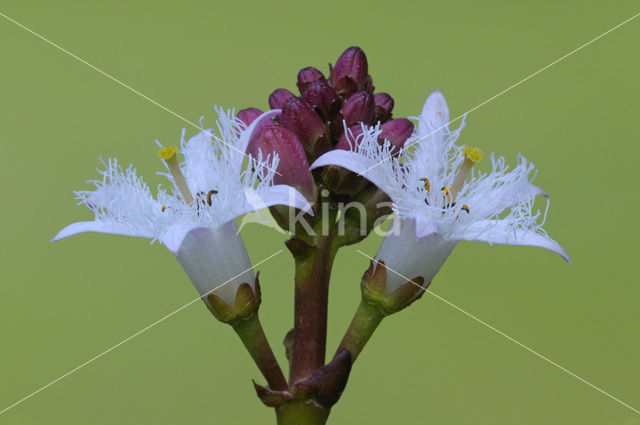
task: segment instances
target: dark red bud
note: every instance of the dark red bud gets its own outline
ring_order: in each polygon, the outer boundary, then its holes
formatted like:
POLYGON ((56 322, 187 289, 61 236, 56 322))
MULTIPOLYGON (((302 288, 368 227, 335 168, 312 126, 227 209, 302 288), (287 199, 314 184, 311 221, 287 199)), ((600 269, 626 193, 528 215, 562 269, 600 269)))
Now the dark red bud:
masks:
POLYGON ((294 133, 298 138, 307 152, 313 152, 314 146, 323 135, 325 130, 323 122, 310 103, 301 98, 294 97, 287 100, 284 104, 282 108, 281 118, 280 118, 282 126, 294 133))
POLYGON ((359 124, 357 124, 352 126, 348 129, 347 133, 343 133, 335 147, 335 149, 353 150, 360 140, 360 136, 363 132, 362 126, 359 124))
POLYGON ((321 71, 313 67, 306 67, 299 71, 297 77, 297 87, 299 88, 301 95, 303 95, 308 85, 318 80, 323 81, 327 81, 321 71))
POLYGON ((296 188, 309 200, 313 200, 315 196, 315 187, 312 175, 309 169, 309 164, 302 146, 296 136, 290 131, 280 126, 274 125, 269 125, 263 127, 253 135, 248 147, 247 152, 255 158, 258 158, 258 152, 261 151, 263 160, 269 155, 276 153, 279 159, 278 165, 276 171, 281 174, 275 174, 274 179, 274 184, 286 184, 296 188))
POLYGON ((369 93, 373 93, 375 88, 372 82, 372 79, 370 75, 368 75, 365 81, 364 85, 363 90, 369 92, 369 93))
POLYGON ((376 93, 374 96, 375 110, 375 114, 374 123, 379 121, 383 123, 390 119, 391 117, 392 110, 394 106, 394 100, 389 94, 385 93, 376 93))
POLYGON ((240 120, 248 127, 253 121, 263 113, 260 109, 254 108, 247 108, 238 112, 237 117, 240 120))
POLYGON ((336 112, 338 104, 336 94, 332 87, 324 80, 319 80, 308 85, 304 93, 304 99, 311 104, 323 119, 329 120, 334 113, 336 112))
POLYGON ((364 89, 367 80, 368 72, 368 65, 366 56, 363 50, 358 47, 350 47, 344 51, 337 61, 332 70, 331 77, 331 83, 338 94, 343 97, 347 97, 356 91, 364 89))
POLYGON ((281 109, 284 104, 286 100, 292 97, 295 97, 295 95, 286 89, 280 88, 271 93, 268 100, 271 109, 281 109))
POLYGON ((348 126, 358 122, 362 122, 366 124, 372 123, 375 115, 375 105, 373 96, 367 92, 361 91, 349 97, 344 103, 341 109, 342 115, 348 126))
POLYGON ((383 143, 386 138, 389 141, 393 147, 393 151, 397 151, 402 148, 406 140, 410 137, 414 130, 414 126, 412 122, 405 118, 401 118, 388 121, 381 126, 381 132, 378 138, 379 143, 383 143))

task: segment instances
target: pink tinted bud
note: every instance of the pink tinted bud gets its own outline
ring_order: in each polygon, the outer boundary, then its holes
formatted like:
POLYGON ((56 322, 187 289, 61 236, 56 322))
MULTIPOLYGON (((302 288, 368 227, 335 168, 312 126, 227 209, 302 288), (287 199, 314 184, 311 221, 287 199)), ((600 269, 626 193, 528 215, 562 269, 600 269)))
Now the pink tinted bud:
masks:
POLYGON ((240 120, 248 127, 254 120, 262 114, 262 110, 255 108, 247 108, 238 112, 237 117, 240 120))
POLYGON ((403 147, 405 142, 412 134, 414 130, 414 126, 412 122, 405 118, 401 118, 388 121, 381 126, 381 132, 377 140, 381 143, 387 138, 393 147, 393 151, 396 152, 403 147))
POLYGON ((328 120, 336 111, 338 105, 336 93, 330 85, 324 80, 320 80, 309 84, 306 89, 303 96, 306 101, 311 104, 323 119, 328 120))
POLYGON ((394 106, 394 100, 389 94, 385 93, 376 93, 374 96, 375 110, 375 114, 374 123, 379 121, 383 123, 390 119, 391 117, 392 110, 394 106))
POLYGON ((375 113, 375 105, 373 96, 367 92, 361 91, 349 97, 344 103, 341 110, 342 115, 348 126, 358 122, 362 122, 368 124, 373 121, 375 113))
POLYGON ((283 106, 280 120, 282 126, 294 133, 307 152, 313 152, 314 146, 323 135, 325 130, 323 122, 310 103, 301 98, 294 97, 287 100, 283 106))
POLYGON ((344 51, 337 61, 331 73, 331 83, 338 94, 343 97, 347 97, 356 91, 364 89, 366 84, 368 73, 368 65, 366 56, 363 50, 358 47, 350 47, 344 51))
POLYGON ((363 132, 362 126, 358 124, 350 127, 347 132, 342 134, 338 142, 335 147, 335 149, 350 150, 354 150, 353 148, 358 145, 358 143, 360 140, 360 136, 363 132))
POLYGON ((284 104, 286 100, 292 97, 295 97, 295 95, 286 89, 280 88, 271 93, 268 100, 271 109, 281 109, 284 104))
POLYGON ((297 77, 297 86, 299 89, 302 96, 305 92, 308 85, 316 81, 327 81, 321 71, 313 67, 306 67, 299 71, 297 77))
POLYGON ((255 158, 259 158, 258 153, 260 150, 264 161, 269 154, 277 153, 279 160, 276 171, 280 174, 275 174, 274 179, 274 184, 285 184, 293 187, 300 191, 306 198, 312 201, 315 197, 315 187, 312 175, 309 169, 309 164, 303 148, 295 134, 284 128, 276 125, 269 125, 263 127, 255 133, 251 139, 247 152, 255 158))

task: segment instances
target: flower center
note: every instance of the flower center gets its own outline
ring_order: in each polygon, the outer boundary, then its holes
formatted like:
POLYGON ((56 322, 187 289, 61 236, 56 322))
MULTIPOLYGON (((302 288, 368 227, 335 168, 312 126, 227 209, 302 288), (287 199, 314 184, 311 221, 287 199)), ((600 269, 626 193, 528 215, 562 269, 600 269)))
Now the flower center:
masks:
MULTIPOLYGON (((184 199, 187 204, 191 204, 193 202, 193 198, 187 184, 184 176, 180 168, 177 158, 177 154, 178 150, 177 146, 167 146, 159 149, 158 154, 168 167, 169 171, 173 177, 176 184, 184 199)), ((207 196, 208 202, 211 196, 207 196)))
MULTIPOLYGON (((442 187, 441 190, 443 194, 443 215, 445 214, 445 210, 456 206, 455 198, 462 188, 474 164, 481 160, 483 158, 483 154, 480 149, 471 147, 466 147, 461 151, 465 158, 456 177, 452 186, 448 187, 442 187)), ((424 188, 429 194, 430 190, 430 182, 428 178, 423 177, 419 179, 424 183, 424 188)), ((470 213, 469 205, 463 204, 460 209, 469 213, 470 213)), ((429 204, 428 199, 424 199, 428 206, 429 204)), ((455 209, 452 210, 455 214, 455 209)), ((435 199, 437 200, 437 195, 435 199)))

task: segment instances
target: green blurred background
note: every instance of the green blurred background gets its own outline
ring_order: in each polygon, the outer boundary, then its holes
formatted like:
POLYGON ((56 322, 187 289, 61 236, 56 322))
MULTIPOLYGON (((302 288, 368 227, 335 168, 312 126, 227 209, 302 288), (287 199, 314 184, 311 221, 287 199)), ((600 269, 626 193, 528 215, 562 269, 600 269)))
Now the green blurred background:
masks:
MULTIPOLYGON (((360 45, 367 53, 375 86, 394 95, 397 116, 417 115, 428 93, 438 87, 447 97, 454 116, 469 109, 638 12, 638 2, 506 2, 285 2, 26 1, 2 0, 0 10, 195 123, 202 114, 213 121, 212 105, 265 108, 268 94, 277 87, 293 89, 297 70, 310 64, 325 70, 348 45, 360 45)), ((633 21, 469 115, 461 141, 504 155, 512 162, 521 151, 539 167, 537 182, 553 196, 546 228, 569 251, 575 263, 569 265, 550 252, 533 248, 460 243, 430 289, 640 410, 640 359, 637 259, 639 192, 637 117, 640 106, 639 59, 640 19, 633 21)), ((63 225, 90 217, 87 211, 75 206, 72 190, 86 188, 84 180, 97 177, 98 157, 116 156, 124 164, 132 162, 154 187, 161 180, 153 173, 161 168, 153 140, 175 143, 185 123, 0 17, 0 139, 3 146, 0 262, 0 410, 198 296, 170 252, 145 240, 102 235, 83 235, 54 244, 47 242, 63 225)), ((640 416, 429 295, 383 324, 355 366, 347 390, 332 413, 331 424, 640 424, 640 416)), ((1 424, 222 424, 275 423, 273 413, 258 402, 249 379, 260 376, 231 329, 216 322, 199 302, 0 416, 1 424)), ((343 249, 335 267, 330 303, 329 350, 335 349, 359 299, 359 279, 368 262, 355 248, 374 254, 381 239, 372 236, 359 246, 343 249)), ((285 359, 280 341, 292 324, 292 260, 286 251, 260 266, 263 291, 262 320, 280 359, 285 359)), ((284 236, 254 224, 243 231, 252 260, 256 262, 283 248, 284 236)))

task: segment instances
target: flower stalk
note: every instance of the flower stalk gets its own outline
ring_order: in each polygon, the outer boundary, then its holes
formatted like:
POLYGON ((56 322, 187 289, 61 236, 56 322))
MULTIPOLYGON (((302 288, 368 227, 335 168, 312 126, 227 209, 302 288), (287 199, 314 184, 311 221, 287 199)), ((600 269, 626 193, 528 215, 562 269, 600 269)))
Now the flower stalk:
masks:
POLYGON ((286 380, 267 339, 259 319, 257 311, 249 317, 236 319, 230 324, 239 337, 261 372, 271 389, 279 391, 287 390, 288 386, 286 380))
POLYGON ((324 365, 326 349, 328 295, 331 270, 337 249, 333 235, 315 237, 312 246, 299 239, 291 239, 287 245, 294 255, 295 263, 295 296, 293 341, 291 355, 290 383, 292 384, 307 377, 315 370, 324 365))
POLYGON ((339 346, 338 351, 343 350, 347 350, 351 353, 352 359, 352 363, 357 358, 383 319, 386 315, 379 307, 362 299, 346 332, 339 346))
POLYGON ((330 410, 310 401, 296 401, 294 402, 288 403, 276 408, 277 425, 324 425, 329 417, 330 410))

